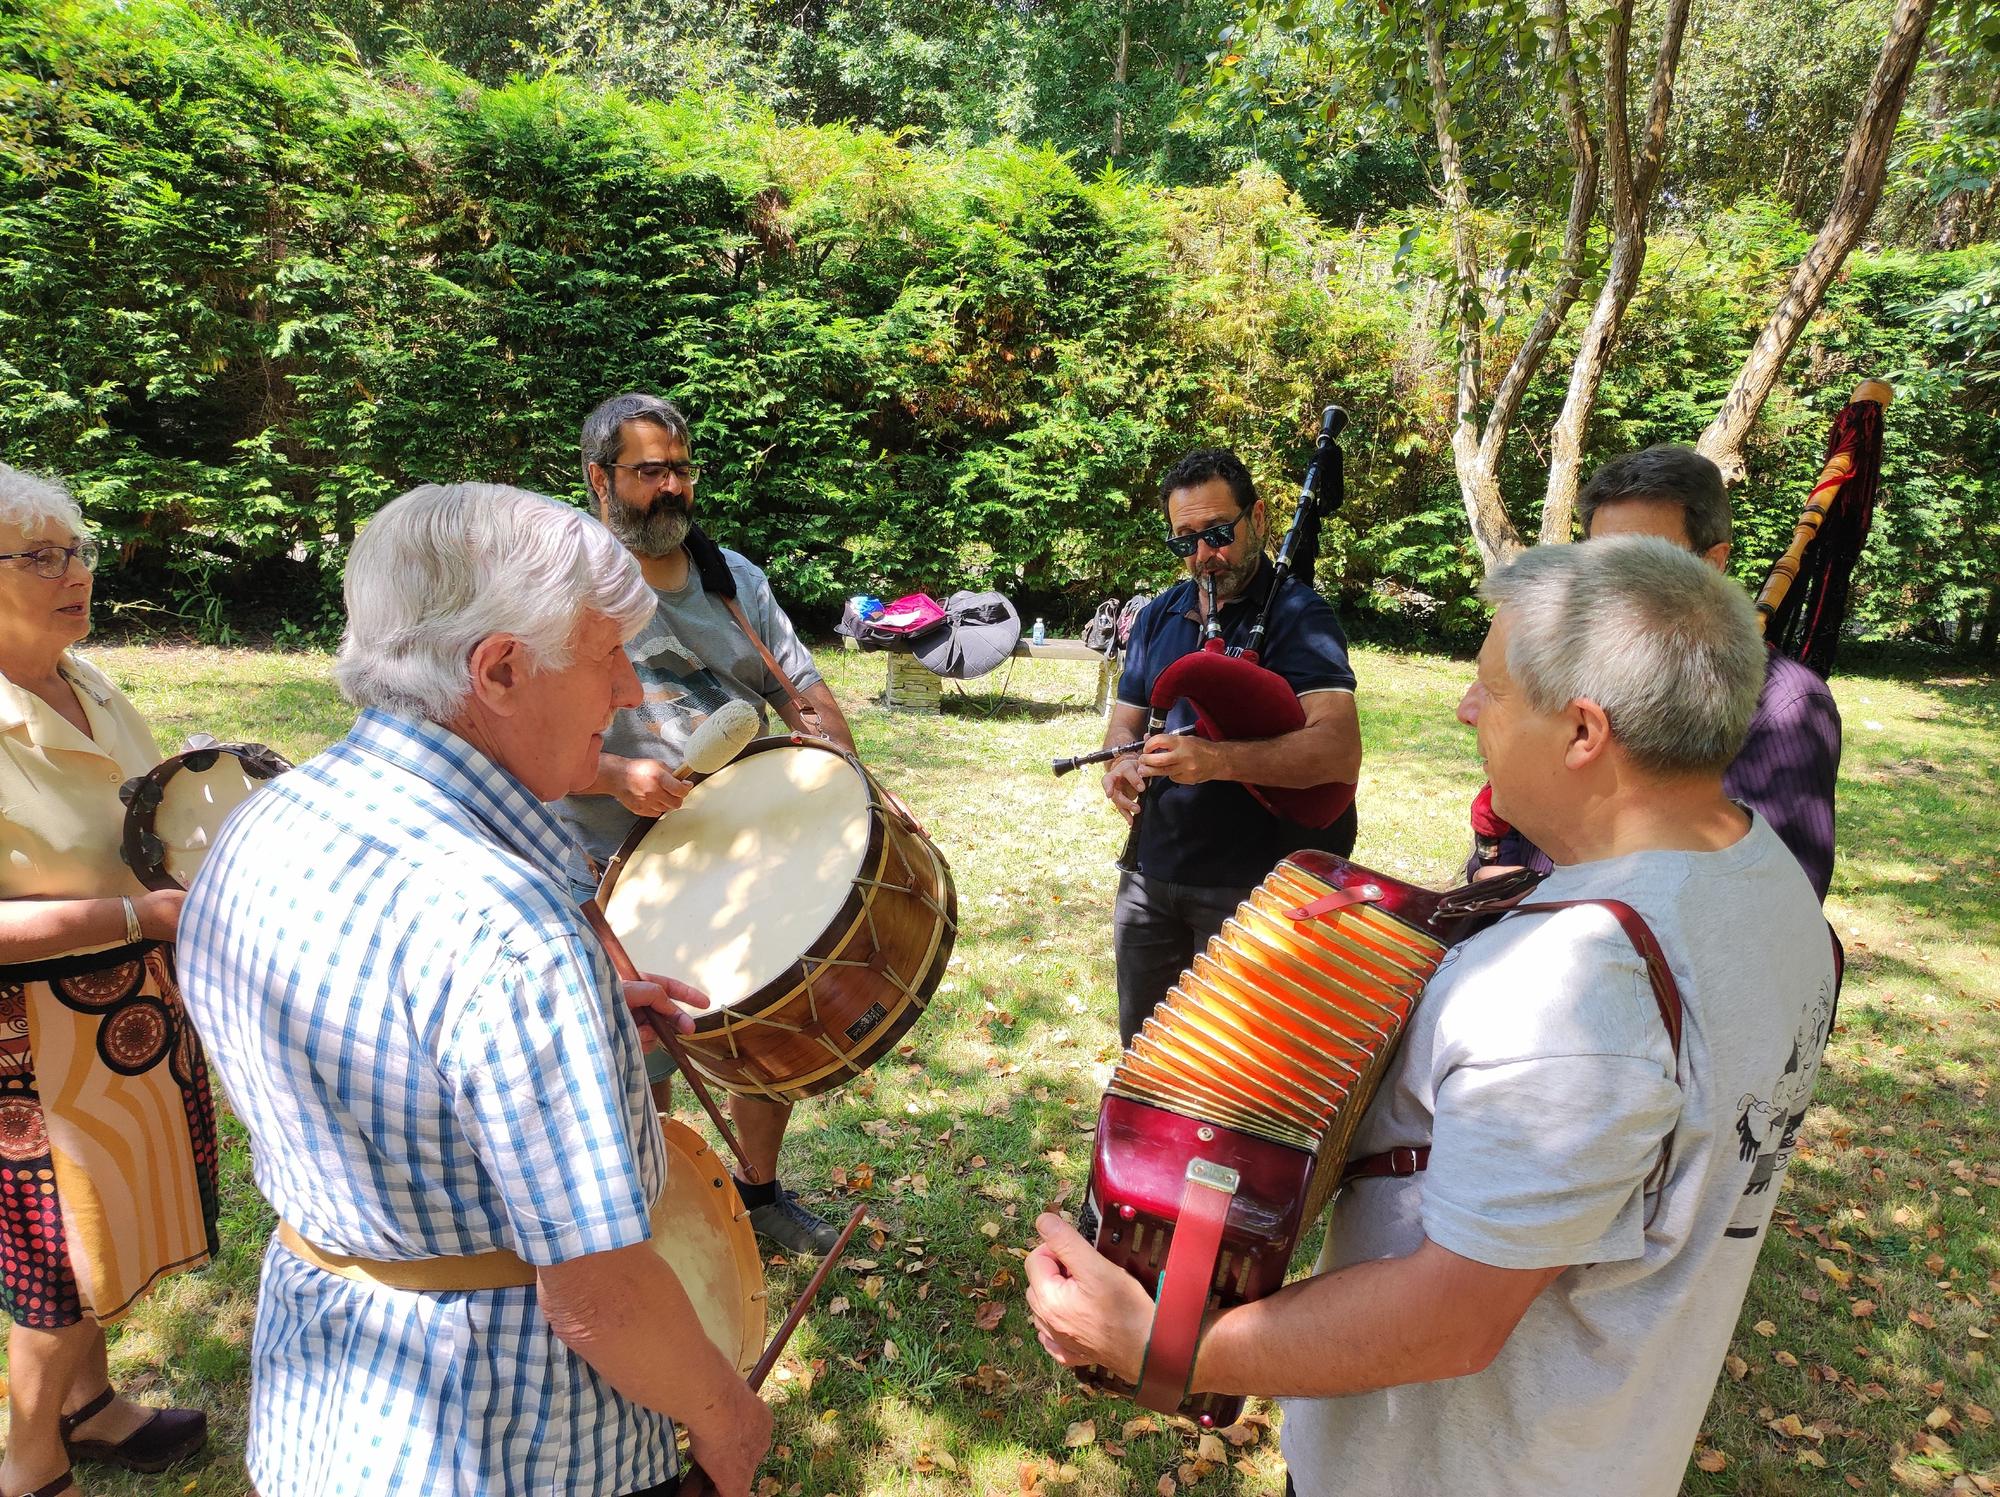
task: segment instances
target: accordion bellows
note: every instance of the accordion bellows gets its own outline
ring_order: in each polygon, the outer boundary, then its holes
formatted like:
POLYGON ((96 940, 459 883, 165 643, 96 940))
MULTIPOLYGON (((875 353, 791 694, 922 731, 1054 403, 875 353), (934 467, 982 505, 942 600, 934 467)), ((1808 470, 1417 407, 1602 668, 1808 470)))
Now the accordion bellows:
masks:
MULTIPOLYGON (((1161 1347, 1161 1320, 1257 1299, 1281 1287, 1297 1240, 1337 1190, 1349 1145, 1415 1004, 1451 942, 1484 922, 1484 900, 1440 894, 1375 874, 1331 854, 1304 851, 1284 860, 1241 906, 1157 1008, 1120 1059, 1103 1100, 1083 1227, 1100 1251, 1133 1274, 1160 1300, 1153 1347, 1161 1347), (1203 1190, 1228 1193, 1204 1302, 1172 1308, 1161 1281, 1184 1209, 1203 1190)), ((1186 1371, 1164 1401, 1150 1385, 1140 1401, 1211 1424, 1235 1420, 1243 1400, 1211 1395, 1184 1398, 1186 1371)), ((1132 1387, 1090 1368, 1087 1379, 1129 1393, 1132 1387)), ((1195 1327, 1180 1327, 1191 1360, 1195 1327)), ((1210 1268, 1205 1253, 1193 1272, 1210 1268)))

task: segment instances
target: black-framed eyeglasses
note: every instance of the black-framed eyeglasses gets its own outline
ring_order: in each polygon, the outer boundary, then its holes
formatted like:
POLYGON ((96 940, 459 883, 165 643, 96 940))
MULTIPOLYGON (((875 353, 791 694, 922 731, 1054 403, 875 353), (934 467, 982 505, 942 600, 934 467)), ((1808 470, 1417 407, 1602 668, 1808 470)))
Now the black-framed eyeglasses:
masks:
POLYGON ((1186 559, 1196 556, 1200 543, 1205 542, 1213 549, 1220 550, 1233 542, 1238 525, 1249 511, 1241 510, 1231 521, 1213 524, 1195 533, 1184 535, 1169 534, 1166 538, 1166 545, 1177 558, 1186 559))
POLYGON ((66 575, 71 558, 79 560, 86 571, 93 571, 101 553, 99 545, 94 539, 85 538, 68 547, 50 545, 23 552, 0 554, 0 561, 20 559, 29 560, 32 572, 45 579, 56 580, 66 575))
POLYGON ((633 464, 621 463, 604 464, 609 468, 631 472, 644 483, 654 485, 661 483, 670 475, 683 481, 692 483, 698 480, 701 470, 699 464, 686 461, 648 461, 633 464))

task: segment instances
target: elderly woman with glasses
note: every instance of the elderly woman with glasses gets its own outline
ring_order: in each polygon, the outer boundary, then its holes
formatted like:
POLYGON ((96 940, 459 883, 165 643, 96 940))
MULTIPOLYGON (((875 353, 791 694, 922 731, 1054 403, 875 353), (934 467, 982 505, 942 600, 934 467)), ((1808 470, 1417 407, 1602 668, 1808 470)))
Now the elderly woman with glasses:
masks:
POLYGON ((144 1408, 116 1395, 109 1382, 103 1326, 125 1315, 163 1277, 204 1264, 216 1249, 215 1123, 204 1059, 180 1003, 169 954, 183 895, 145 890, 120 860, 121 784, 161 759, 149 727, 115 686, 70 649, 87 635, 97 544, 85 535, 80 509, 60 485, 0 464, 0 1306, 9 1314, 10 1439, 0 1470, 0 1497, 48 1497, 75 1490, 70 1461, 86 1458, 141 1471, 158 1470, 199 1450, 206 1438, 206 1416, 195 1410, 144 1408))

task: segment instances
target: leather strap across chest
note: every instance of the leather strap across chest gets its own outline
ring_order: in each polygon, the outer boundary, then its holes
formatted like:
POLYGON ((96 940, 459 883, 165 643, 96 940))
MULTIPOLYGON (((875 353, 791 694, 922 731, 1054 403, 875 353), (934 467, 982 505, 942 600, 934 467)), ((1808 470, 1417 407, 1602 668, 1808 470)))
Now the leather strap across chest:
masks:
MULTIPOLYGON (((1527 903, 1513 907, 1507 914, 1548 913, 1591 905, 1605 910, 1613 916, 1641 958, 1674 1056, 1676 1085, 1680 1085, 1684 1008, 1678 988, 1657 938, 1637 911, 1622 901, 1607 899, 1579 899, 1527 903)), ((1427 1169, 1431 1150, 1425 1145, 1400 1147, 1350 1160, 1342 1175, 1343 1184, 1362 1178, 1405 1178, 1427 1169)), ((1664 1182, 1670 1164, 1675 1132, 1671 1130, 1662 1145, 1661 1157, 1645 1183, 1649 1192, 1664 1182)))

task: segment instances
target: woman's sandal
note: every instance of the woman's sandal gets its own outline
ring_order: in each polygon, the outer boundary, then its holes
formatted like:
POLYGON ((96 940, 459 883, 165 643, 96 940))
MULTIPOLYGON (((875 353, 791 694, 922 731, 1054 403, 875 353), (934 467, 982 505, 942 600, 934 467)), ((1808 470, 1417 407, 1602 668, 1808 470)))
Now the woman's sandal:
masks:
MULTIPOLYGON (((75 1484, 72 1470, 66 1468, 62 1473, 43 1485, 19 1494, 18 1497, 57 1497, 74 1489, 75 1484)), ((5 1493, 0 1493, 0 1497, 6 1497, 5 1493)))
MULTIPOLYGON (((107 1409, 117 1395, 108 1384, 104 1391, 71 1414, 61 1415, 60 1430, 72 1460, 94 1461, 138 1472, 151 1473, 161 1471, 197 1453, 207 1442, 207 1421, 205 1412, 195 1409, 169 1408, 154 1410, 153 1416, 120 1442, 72 1439, 73 1431, 107 1409)), ((23 1497, 54 1497, 48 1489, 23 1497)))

